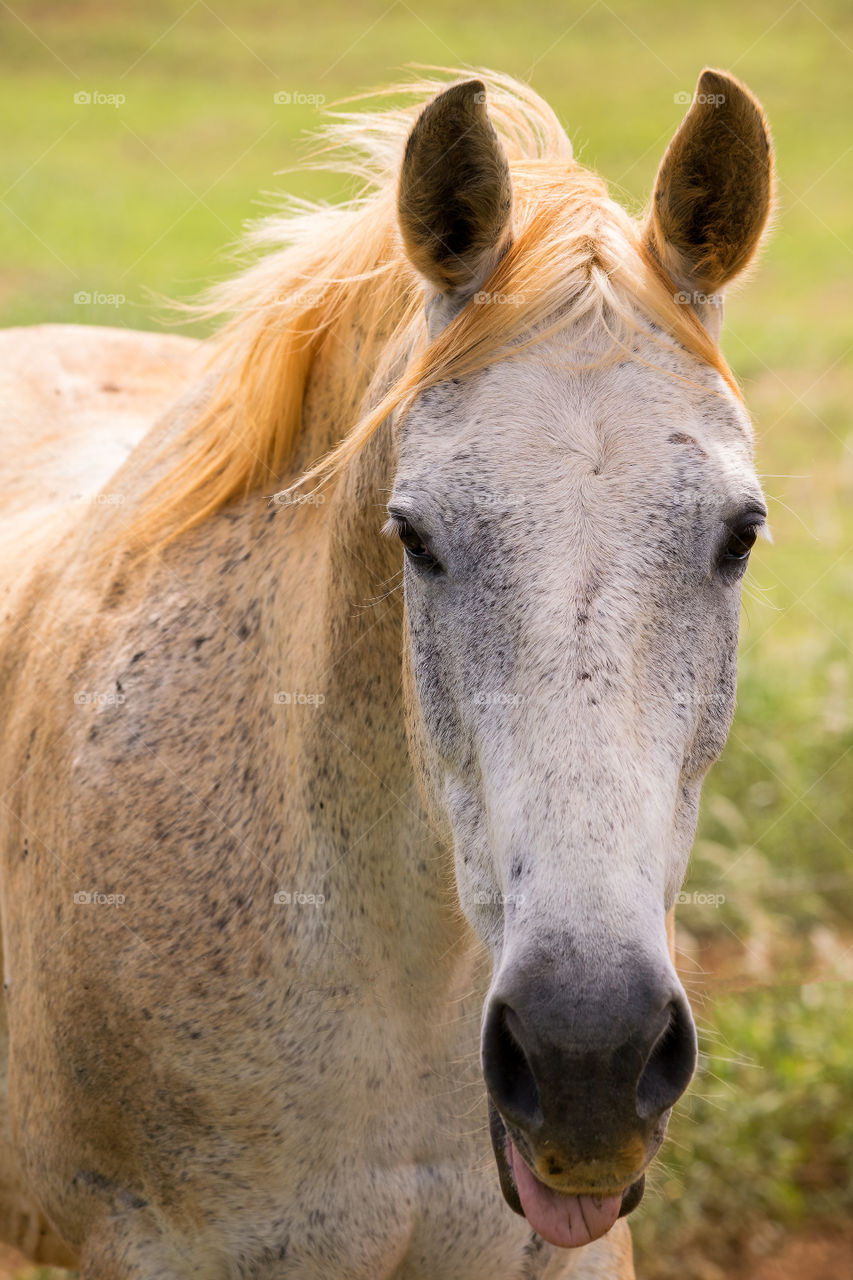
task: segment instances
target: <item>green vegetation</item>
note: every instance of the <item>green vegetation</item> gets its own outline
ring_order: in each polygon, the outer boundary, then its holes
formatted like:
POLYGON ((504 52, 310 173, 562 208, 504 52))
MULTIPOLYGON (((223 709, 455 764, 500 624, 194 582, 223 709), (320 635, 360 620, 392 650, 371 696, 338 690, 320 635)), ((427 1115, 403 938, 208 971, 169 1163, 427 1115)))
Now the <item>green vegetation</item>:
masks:
POLYGON ((853 1206, 849 1153, 853 1147, 853 1026, 849 1017, 849 988, 842 983, 820 983, 791 988, 775 986, 714 999, 711 1014, 713 1021, 697 1079, 673 1126, 670 1141, 650 1179, 651 1210, 634 1216, 634 1232, 639 1274, 669 1280, 720 1280, 737 1272, 742 1259, 755 1258, 779 1244, 785 1229, 850 1216, 853 1206), (691 1258, 690 1271, 685 1273, 685 1256, 691 1258))
POLYGON ((310 6, 170 0, 108 6, 89 0, 17 0, 14 11, 0 8, 0 110, 5 125, 0 177, 0 319, 6 324, 52 321, 156 327, 155 294, 185 297, 229 270, 225 256, 245 219, 259 215, 275 189, 334 200, 347 189, 340 180, 312 173, 273 176, 300 163, 302 138, 323 116, 313 99, 332 101, 398 78, 405 63, 486 65, 530 79, 565 121, 581 159, 599 169, 633 209, 645 200, 660 156, 703 64, 726 66, 749 83, 766 105, 778 145, 779 211, 775 234, 751 283, 728 303, 725 344, 756 420, 759 464, 770 500, 774 544, 759 547, 750 573, 743 627, 740 704, 730 744, 709 782, 687 892, 726 898, 718 906, 689 902, 680 913, 685 975, 703 1000, 705 1064, 635 1221, 640 1273, 647 1280, 684 1274, 685 1249, 696 1277, 728 1274, 745 1239, 766 1243, 811 1218, 850 1213, 849 1154, 853 1147, 853 1033, 845 1005, 853 972, 853 786, 853 716, 850 639, 853 628, 853 428, 851 424, 853 185, 849 131, 853 93, 853 11, 840 0, 689 6, 669 0, 575 6, 494 0, 483 13, 444 0, 416 9, 402 0, 317 0, 310 6), (732 990, 713 989, 717 963, 741 978, 732 990), (124 95, 124 103, 74 103, 79 94, 124 95), (74 303, 78 293, 112 295, 113 302, 74 303))

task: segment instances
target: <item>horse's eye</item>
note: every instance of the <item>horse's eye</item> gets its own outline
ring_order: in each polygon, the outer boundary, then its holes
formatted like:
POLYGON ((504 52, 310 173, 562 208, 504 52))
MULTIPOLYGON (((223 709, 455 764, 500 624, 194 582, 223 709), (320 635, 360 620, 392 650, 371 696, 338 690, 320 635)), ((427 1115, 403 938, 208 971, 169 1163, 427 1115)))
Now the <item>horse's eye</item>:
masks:
POLYGON ((410 560, 420 566, 429 569, 435 569, 439 567, 437 560, 423 539, 404 517, 392 516, 393 526, 410 560))
POLYGON ((723 547, 721 555, 721 564, 733 568, 740 564, 745 564, 749 557, 750 552, 756 540, 761 527, 761 521, 755 518, 750 522, 745 522, 729 532, 723 547))

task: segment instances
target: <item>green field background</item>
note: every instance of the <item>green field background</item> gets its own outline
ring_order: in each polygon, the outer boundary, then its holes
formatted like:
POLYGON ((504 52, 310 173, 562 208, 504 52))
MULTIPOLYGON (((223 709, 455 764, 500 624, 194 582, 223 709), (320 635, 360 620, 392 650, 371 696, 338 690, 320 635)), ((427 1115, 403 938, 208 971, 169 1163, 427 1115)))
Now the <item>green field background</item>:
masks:
POLYGON ((224 274, 244 223, 270 207, 278 190, 332 201, 350 190, 339 178, 297 171, 309 132, 337 100, 397 79, 410 63, 491 67, 527 79, 558 111, 583 162, 599 170, 632 211, 646 201, 657 165, 704 64, 732 70, 760 95, 772 123, 778 154, 778 216, 762 264, 728 302, 724 347, 743 384, 756 423, 759 466, 768 493, 774 542, 757 547, 745 594, 739 709, 728 749, 707 784, 700 830, 680 919, 681 970, 695 1001, 702 1042, 701 1069, 634 1219, 639 1273, 644 1278, 741 1276, 793 1238, 838 1224, 853 1210, 853 1025, 849 1005, 853 967, 853 716, 850 642, 853 625, 853 7, 846 3, 722 0, 708 6, 657 0, 621 4, 494 0, 486 7, 393 0, 209 3, 0 0, 0 318, 5 326, 53 321, 155 328, 163 322, 156 296, 188 297, 224 274), (110 299, 100 303, 74 301, 82 294, 110 299))

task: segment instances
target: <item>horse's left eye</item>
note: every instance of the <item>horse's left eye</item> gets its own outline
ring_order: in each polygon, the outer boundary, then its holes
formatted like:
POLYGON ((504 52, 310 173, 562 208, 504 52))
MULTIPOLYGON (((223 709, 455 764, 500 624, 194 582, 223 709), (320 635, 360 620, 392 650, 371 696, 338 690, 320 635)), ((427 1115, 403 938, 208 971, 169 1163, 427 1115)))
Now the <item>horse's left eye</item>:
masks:
POLYGON ((404 517, 392 515, 393 528, 405 548, 408 559, 421 567, 434 570, 439 567, 439 562, 423 538, 404 517))
POLYGON ((758 536, 762 523, 756 519, 753 523, 745 523, 730 531, 724 544, 721 556, 721 564, 733 567, 746 562, 758 536))

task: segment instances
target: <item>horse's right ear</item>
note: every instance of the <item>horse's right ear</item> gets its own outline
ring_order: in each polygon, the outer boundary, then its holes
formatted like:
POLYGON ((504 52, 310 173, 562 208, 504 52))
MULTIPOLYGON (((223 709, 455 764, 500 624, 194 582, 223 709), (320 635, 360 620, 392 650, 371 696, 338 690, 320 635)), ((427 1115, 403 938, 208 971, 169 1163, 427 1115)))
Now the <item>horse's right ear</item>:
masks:
POLYGON ((439 292, 441 321, 445 324, 483 283, 511 242, 512 187, 506 154, 487 114, 485 85, 476 79, 442 90, 423 110, 409 137, 402 166, 398 194, 398 221, 405 249, 415 269, 439 292))

